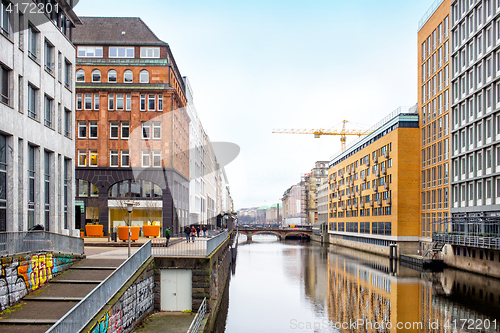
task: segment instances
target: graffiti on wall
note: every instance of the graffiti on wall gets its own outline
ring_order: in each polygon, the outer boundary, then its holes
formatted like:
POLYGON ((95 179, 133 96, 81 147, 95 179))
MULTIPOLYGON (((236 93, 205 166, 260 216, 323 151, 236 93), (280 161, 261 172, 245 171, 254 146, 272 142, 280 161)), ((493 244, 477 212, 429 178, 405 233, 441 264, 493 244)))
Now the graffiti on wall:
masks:
POLYGON ((36 290, 54 277, 57 272, 64 270, 64 268, 72 263, 75 258, 71 255, 54 256, 52 253, 39 253, 21 257, 11 257, 3 259, 0 263, 0 312, 15 304, 30 292, 36 290))
POLYGON ((131 331, 137 321, 143 314, 148 312, 154 305, 154 279, 152 275, 142 280, 131 285, 114 305, 107 311, 105 315, 96 322, 88 332, 91 333, 119 333, 131 331))

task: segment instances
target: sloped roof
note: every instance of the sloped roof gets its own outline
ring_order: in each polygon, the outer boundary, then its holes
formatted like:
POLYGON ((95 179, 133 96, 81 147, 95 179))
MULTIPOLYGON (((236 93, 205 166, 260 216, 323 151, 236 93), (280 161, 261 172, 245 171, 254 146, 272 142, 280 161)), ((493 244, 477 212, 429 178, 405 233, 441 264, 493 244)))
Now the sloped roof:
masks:
POLYGON ((77 26, 73 32, 73 44, 100 45, 156 45, 161 46, 167 44, 159 39, 144 22, 140 17, 89 17, 81 16, 82 25, 77 26))

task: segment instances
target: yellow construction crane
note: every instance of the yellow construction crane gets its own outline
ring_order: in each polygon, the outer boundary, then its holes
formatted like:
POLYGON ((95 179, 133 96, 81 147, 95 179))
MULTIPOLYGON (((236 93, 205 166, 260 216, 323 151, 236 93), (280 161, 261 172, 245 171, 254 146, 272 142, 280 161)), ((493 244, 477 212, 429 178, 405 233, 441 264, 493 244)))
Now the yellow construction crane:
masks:
POLYGON ((360 136, 369 134, 373 131, 369 130, 354 130, 346 129, 345 125, 348 121, 343 119, 342 124, 342 130, 328 129, 311 129, 313 130, 295 129, 273 130, 272 134, 273 133, 290 134, 314 134, 314 138, 320 138, 321 135, 340 135, 341 147, 343 153, 346 149, 346 135, 355 135, 360 136))

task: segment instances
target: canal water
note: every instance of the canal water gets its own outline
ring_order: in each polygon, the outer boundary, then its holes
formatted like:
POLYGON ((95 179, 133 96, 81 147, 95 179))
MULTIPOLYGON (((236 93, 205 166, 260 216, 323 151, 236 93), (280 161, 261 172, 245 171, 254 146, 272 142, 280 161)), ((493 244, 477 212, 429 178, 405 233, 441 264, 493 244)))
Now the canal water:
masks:
POLYGON ((233 273, 223 300, 217 323, 216 332, 239 333, 326 332, 500 332, 500 280, 452 269, 437 273, 425 272, 393 263, 387 258, 331 245, 322 246, 314 242, 286 241, 281 242, 271 235, 254 236, 253 242, 246 242, 245 236, 241 236, 233 273))

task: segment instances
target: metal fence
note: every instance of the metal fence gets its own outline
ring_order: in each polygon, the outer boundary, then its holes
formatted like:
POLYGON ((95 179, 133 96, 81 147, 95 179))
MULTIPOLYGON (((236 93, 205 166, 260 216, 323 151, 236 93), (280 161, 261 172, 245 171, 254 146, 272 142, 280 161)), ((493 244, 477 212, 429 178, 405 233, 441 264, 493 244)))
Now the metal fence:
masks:
POLYGON ((123 286, 137 271, 151 255, 151 241, 147 241, 133 256, 129 258, 116 270, 107 278, 102 282, 89 294, 74 307, 63 317, 46 332, 57 333, 80 332, 96 315, 123 286))
POLYGON ((207 308, 206 303, 206 296, 203 300, 201 305, 187 332, 188 333, 198 333, 200 329, 200 327, 206 313, 207 308))
POLYGON ((433 223, 433 233, 432 238, 434 242, 448 243, 448 244, 491 249, 496 249, 500 248, 500 217, 484 216, 475 217, 473 216, 467 217, 454 217, 440 220, 433 223))
POLYGON ((71 254, 84 254, 84 243, 83 239, 60 234, 43 231, 30 231, 26 232, 0 232, 0 256, 9 256, 18 254, 39 252, 43 251, 64 253, 71 254))
POLYGON ((223 242, 228 238, 228 230, 217 234, 212 237, 197 237, 189 238, 181 237, 171 238, 168 247, 166 245, 166 239, 162 238, 152 239, 152 255, 155 256, 189 257, 204 257, 208 256, 223 242))

